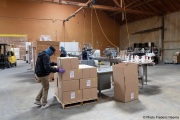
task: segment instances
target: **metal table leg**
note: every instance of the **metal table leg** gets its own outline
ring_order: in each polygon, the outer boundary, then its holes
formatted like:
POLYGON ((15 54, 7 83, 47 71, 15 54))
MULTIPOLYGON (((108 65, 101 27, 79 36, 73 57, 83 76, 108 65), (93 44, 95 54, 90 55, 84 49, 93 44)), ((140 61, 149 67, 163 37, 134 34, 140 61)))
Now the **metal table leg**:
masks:
POLYGON ((145 76, 146 86, 147 84, 147 64, 143 64, 143 73, 144 75, 142 76, 145 76))

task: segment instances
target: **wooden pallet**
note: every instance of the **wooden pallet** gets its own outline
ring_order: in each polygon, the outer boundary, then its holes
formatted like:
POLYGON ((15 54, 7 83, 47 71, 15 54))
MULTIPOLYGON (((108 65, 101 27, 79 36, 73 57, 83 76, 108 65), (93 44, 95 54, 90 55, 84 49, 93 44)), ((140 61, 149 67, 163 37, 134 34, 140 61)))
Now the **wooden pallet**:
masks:
POLYGON ((63 109, 64 109, 77 106, 82 106, 82 102, 76 102, 74 103, 69 103, 63 104, 61 103, 63 109))
POLYGON ((54 92, 54 94, 58 102, 61 104, 63 109, 76 106, 81 106, 87 104, 98 102, 99 102, 99 101, 98 97, 97 99, 91 99, 82 101, 78 101, 76 102, 63 104, 56 95, 54 92))
POLYGON ((83 105, 92 103, 99 102, 99 101, 98 97, 97 99, 92 99, 83 101, 82 104, 83 105))
POLYGON ((62 106, 63 110, 64 109, 71 107, 78 106, 82 106, 82 102, 78 101, 80 102, 76 102, 63 104, 56 95, 55 96, 57 100, 62 106))

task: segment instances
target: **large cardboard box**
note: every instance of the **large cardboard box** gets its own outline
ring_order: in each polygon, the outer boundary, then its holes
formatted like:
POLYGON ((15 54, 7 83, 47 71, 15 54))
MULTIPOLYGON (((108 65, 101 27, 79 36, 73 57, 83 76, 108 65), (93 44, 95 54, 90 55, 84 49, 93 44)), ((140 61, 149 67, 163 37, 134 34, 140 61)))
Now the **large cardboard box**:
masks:
POLYGON ((55 46, 59 46, 59 43, 61 42, 53 41, 34 41, 36 42, 32 42, 32 46, 35 47, 39 45, 46 45, 51 46, 49 45, 55 46))
POLYGON ((59 80, 58 86, 62 91, 63 92, 68 91, 79 90, 79 80, 73 80, 65 81, 61 81, 59 80))
POLYGON ((66 70, 72 69, 71 68, 71 60, 67 57, 57 57, 57 66, 61 67, 66 70))
POLYGON ((61 89, 61 91, 64 91, 62 92, 66 91, 79 90, 80 86, 79 81, 79 79, 73 80, 69 80, 65 81, 61 80, 58 76, 59 73, 55 73, 54 75, 54 79, 55 87, 57 87, 61 89))
POLYGON ((80 79, 82 78, 82 70, 80 69, 72 69, 70 70, 65 70, 65 72, 63 74, 59 73, 57 73, 58 76, 60 80, 67 80, 80 79))
POLYGON ((77 57, 58 57, 57 60, 57 64, 58 66, 68 70, 69 69, 78 69, 79 67, 79 61, 77 57))
MULTIPOLYGON (((36 50, 45 50, 51 45, 37 45, 36 48, 36 50)), ((59 46, 52 46, 56 49, 56 53, 59 53, 60 55, 59 46)))
POLYGON ((180 55, 177 55, 173 56, 173 62, 176 63, 180 63, 180 55))
POLYGON ((97 68, 95 67, 90 66, 89 70, 90 68, 90 77, 97 77, 97 68))
POLYGON ((76 57, 69 57, 71 61, 71 69, 78 69, 79 67, 79 59, 76 57))
POLYGON ((97 78, 86 78, 84 79, 80 79, 80 89, 84 89, 89 88, 97 87, 97 78))
POLYGON ((97 77, 97 68, 95 67, 90 66, 86 65, 79 65, 79 69, 82 69, 82 78, 93 78, 97 77))
POLYGON ((55 87, 58 87, 58 79, 59 81, 58 74, 60 73, 54 73, 54 83, 55 87))
POLYGON ((127 102, 138 99, 138 65, 134 63, 119 63, 121 64, 114 65, 113 68, 114 87, 114 97, 115 99, 123 102, 127 102))
POLYGON ((88 89, 84 89, 82 90, 83 94, 82 93, 83 101, 89 100, 96 99, 98 98, 97 93, 97 88, 92 88, 88 89))
POLYGON ((59 92, 59 99, 63 104, 67 104, 72 103, 81 102, 82 100, 82 90, 70 91, 66 92, 62 92, 60 88, 58 92, 59 92))
POLYGON ((82 69, 82 78, 90 78, 90 72, 89 68, 79 68, 82 69))

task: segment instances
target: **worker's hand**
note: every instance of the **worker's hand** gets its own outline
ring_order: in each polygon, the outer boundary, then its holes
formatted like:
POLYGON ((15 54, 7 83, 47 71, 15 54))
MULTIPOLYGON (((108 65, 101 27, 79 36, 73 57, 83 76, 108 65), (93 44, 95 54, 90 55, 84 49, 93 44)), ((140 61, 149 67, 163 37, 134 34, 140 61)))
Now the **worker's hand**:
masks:
POLYGON ((64 73, 66 71, 62 68, 59 68, 59 73, 64 73))

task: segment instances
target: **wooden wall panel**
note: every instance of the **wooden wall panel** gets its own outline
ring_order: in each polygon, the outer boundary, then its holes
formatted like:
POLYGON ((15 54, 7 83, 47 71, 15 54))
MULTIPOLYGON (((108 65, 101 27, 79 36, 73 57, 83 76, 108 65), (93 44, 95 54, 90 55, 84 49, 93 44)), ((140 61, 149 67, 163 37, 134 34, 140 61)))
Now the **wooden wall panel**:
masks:
POLYGON ((165 32, 164 47, 165 51, 164 49, 164 57, 166 61, 170 61, 170 62, 172 61, 172 57, 175 52, 180 52, 180 21, 179 23, 180 19, 180 12, 176 12, 176 13, 169 14, 165 16, 165 27, 167 30, 165 32))
MULTIPOLYGON (((63 5, 47 3, 34 2, 30 1, 29 2, 21 1, 7 0, 3 0, 0 3, 4 4, 0 6, 0 34, 28 34, 28 41, 34 41, 39 40, 40 35, 51 35, 52 39, 55 41, 69 42, 74 41, 79 42, 81 48, 83 46, 83 42, 92 44, 91 23, 91 9, 84 9, 85 13, 85 18, 82 10, 76 16, 72 18, 64 24, 61 20, 65 19, 68 17, 78 9, 78 7, 63 5)), ((100 21, 105 33, 112 42, 117 46, 119 45, 119 34, 120 28, 119 24, 110 19, 105 13, 101 11, 97 11, 100 21)), ((93 43, 94 43, 93 47, 102 51, 108 46, 112 46, 106 40, 100 28, 93 10, 93 15, 92 19, 93 19, 92 25, 93 29, 93 43)))
MULTIPOLYGON (((164 39, 164 43, 162 43, 164 45, 163 56, 163 60, 167 62, 172 62, 172 57, 174 53, 179 51, 180 52, 180 30, 180 12, 176 12, 176 13, 169 14, 165 16, 165 20, 164 22, 165 26, 164 39)), ((152 18, 144 20, 131 23, 128 24, 129 28, 130 38, 130 45, 133 45, 133 43, 143 42, 154 42, 156 46, 160 49, 161 44, 161 32, 160 30, 158 31, 140 34, 132 35, 131 34, 136 32, 148 29, 159 27, 161 26, 161 17, 156 17, 152 18)), ((128 45, 128 41, 127 37, 126 26, 124 25, 120 27, 121 31, 120 32, 120 47, 121 49, 125 49, 128 45)))
POLYGON ((129 46, 129 42, 132 47, 134 43, 138 43, 143 42, 141 43, 150 42, 154 42, 157 46, 161 46, 159 45, 160 41, 160 31, 150 32, 141 34, 137 34, 133 35, 132 34, 139 31, 146 30, 158 27, 162 26, 161 25, 161 21, 160 17, 155 17, 148 19, 135 22, 131 23, 128 24, 129 33, 130 41, 128 39, 127 35, 128 36, 127 32, 126 25, 121 26, 120 29, 120 47, 122 50, 129 46))

